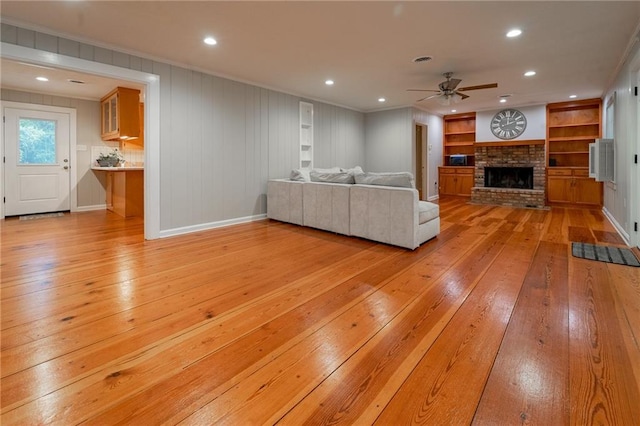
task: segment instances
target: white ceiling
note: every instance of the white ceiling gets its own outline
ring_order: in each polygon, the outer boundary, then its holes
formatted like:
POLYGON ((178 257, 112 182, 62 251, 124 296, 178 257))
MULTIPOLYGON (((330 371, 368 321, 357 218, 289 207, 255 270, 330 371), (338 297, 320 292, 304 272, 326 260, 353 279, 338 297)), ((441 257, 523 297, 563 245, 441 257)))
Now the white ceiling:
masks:
MULTIPOLYGON (((5 22, 206 72, 309 98, 366 111, 414 105, 438 114, 450 113, 452 107, 445 107, 432 100, 415 103, 425 92, 406 92, 408 88, 436 89, 444 72, 454 71, 454 78, 463 79, 460 87, 497 82, 499 88, 467 92, 471 97, 456 105, 458 112, 540 104, 566 100, 571 93, 581 98, 600 97, 611 82, 640 21, 640 1, 474 2, 306 2, 120 1, 10 1, 2 0, 2 18, 5 22), (521 37, 510 39, 504 36, 514 26, 523 30, 521 37), (219 40, 215 47, 205 46, 201 41, 208 34, 219 40), (411 59, 423 55, 433 56, 433 60, 414 64, 411 59), (506 104, 498 104, 498 97, 504 94, 512 95, 506 104), (531 69, 538 73, 527 79, 522 73, 531 69), (323 82, 330 77, 336 84, 329 87, 323 82), (379 96, 388 99, 384 104, 378 102, 379 96)), ((2 86, 46 92, 38 82, 23 81, 35 68, 9 65, 3 61, 2 86)), ((90 78, 60 76, 61 81, 71 78, 90 78)), ((63 90, 72 90, 67 82, 63 90)))
POLYGON ((1 84, 3 88, 9 88, 51 95, 62 95, 67 97, 94 100, 98 100, 118 86, 123 86, 140 89, 144 94, 144 85, 122 80, 118 80, 61 69, 1 59, 0 63, 1 75, 1 84), (36 77, 46 77, 49 81, 45 82, 37 81, 36 77))

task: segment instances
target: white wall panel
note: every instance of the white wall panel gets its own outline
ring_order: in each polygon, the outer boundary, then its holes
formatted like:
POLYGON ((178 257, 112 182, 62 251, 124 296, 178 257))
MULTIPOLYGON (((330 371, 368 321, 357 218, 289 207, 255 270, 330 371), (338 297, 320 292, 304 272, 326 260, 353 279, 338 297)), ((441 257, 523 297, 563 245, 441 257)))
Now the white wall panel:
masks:
POLYGON ((314 105, 314 163, 316 167, 326 168, 335 166, 349 168, 357 165, 364 166, 365 159, 364 114, 359 112, 311 101, 314 105))
MULTIPOLYGON (((535 106, 515 107, 526 116, 527 124, 525 130, 521 135, 513 140, 523 140, 546 139, 546 105, 539 105, 535 106)), ((497 142, 504 141, 492 134, 491 127, 491 122, 496 113, 510 107, 505 106, 499 109, 488 111, 478 111, 476 114, 476 141, 481 142, 497 142)))

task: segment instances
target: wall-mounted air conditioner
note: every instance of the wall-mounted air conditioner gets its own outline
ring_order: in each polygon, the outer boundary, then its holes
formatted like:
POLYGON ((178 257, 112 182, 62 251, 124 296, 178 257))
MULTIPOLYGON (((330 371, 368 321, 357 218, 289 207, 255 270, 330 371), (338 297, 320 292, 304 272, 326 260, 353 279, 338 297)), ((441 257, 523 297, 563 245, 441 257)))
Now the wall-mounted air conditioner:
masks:
POLYGON ((614 143, 613 139, 596 139, 594 143, 589 144, 589 177, 595 178, 596 181, 614 181, 614 143))

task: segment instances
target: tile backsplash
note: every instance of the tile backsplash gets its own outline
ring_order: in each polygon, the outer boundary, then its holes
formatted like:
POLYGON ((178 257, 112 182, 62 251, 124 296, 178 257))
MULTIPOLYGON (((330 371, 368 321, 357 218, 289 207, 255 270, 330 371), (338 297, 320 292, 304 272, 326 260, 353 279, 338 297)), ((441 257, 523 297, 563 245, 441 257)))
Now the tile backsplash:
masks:
POLYGON ((125 161, 125 165, 130 166, 144 166, 144 150, 120 150, 117 143, 113 146, 91 146, 91 153, 92 165, 97 165, 96 160, 100 154, 107 154, 111 152, 115 149, 119 150, 123 156, 125 161))

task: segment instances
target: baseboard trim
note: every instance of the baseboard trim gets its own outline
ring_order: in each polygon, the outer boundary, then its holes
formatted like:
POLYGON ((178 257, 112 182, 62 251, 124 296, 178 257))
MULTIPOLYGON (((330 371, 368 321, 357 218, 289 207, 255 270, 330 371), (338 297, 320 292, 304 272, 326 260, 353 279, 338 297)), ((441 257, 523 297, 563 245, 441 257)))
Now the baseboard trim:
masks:
POLYGON ((161 230, 159 234, 159 238, 163 238, 181 235, 228 226, 262 220, 267 218, 266 212, 265 214, 255 215, 207 223, 171 229, 165 230, 161 230))
POLYGON ((431 202, 435 201, 439 199, 439 195, 435 195, 435 196, 428 197, 427 200, 427 201, 431 202))
POLYGON ((622 238, 627 246, 630 246, 630 238, 629 234, 625 232, 623 228, 617 221, 613 215, 604 207, 603 206, 602 211, 605 216, 614 227, 619 234, 622 238))
POLYGON ((107 209, 106 204, 99 204, 97 205, 83 206, 79 206, 72 212, 81 212, 92 211, 103 210, 107 209))

